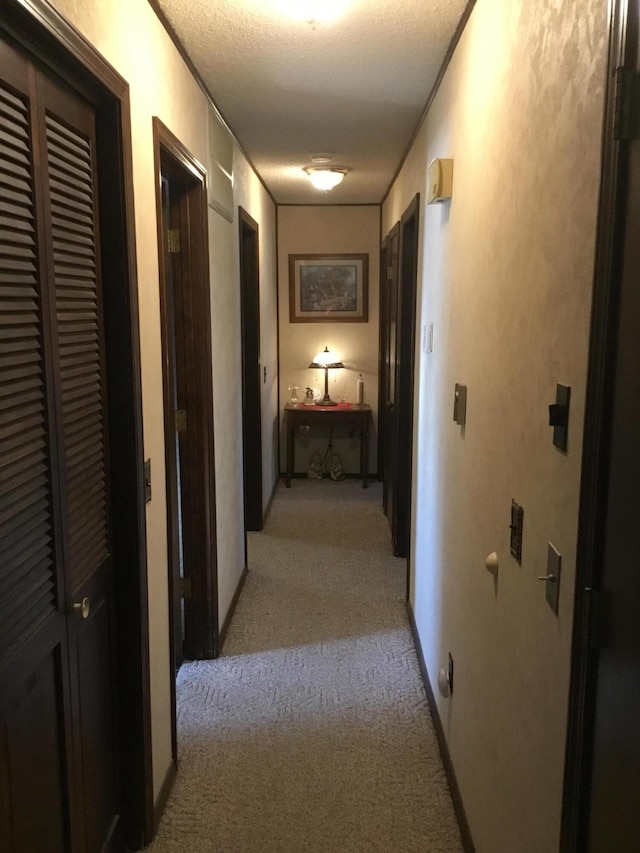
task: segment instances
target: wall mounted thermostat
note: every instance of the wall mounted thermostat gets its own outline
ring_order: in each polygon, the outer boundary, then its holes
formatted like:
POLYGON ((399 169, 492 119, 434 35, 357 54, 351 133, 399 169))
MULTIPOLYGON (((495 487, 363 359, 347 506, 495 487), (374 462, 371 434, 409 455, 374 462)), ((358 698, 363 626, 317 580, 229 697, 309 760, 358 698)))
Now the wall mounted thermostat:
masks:
POLYGON ((453 159, 444 159, 436 158, 428 165, 428 177, 427 204, 443 203, 451 199, 452 193, 453 163, 453 159))

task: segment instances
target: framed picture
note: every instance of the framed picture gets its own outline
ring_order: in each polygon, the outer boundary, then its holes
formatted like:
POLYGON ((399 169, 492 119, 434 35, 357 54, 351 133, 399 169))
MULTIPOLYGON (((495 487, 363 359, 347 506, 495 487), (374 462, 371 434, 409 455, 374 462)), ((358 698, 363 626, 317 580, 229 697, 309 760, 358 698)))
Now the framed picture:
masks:
POLYGON ((368 254, 306 254, 289 256, 290 322, 368 322, 368 254))

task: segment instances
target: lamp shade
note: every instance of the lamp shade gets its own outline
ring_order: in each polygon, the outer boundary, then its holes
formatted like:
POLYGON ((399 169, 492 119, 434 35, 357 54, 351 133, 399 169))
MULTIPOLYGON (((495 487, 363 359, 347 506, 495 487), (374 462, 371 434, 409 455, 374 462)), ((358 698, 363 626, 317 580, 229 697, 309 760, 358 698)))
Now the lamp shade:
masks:
POLYGON ((344 366, 335 353, 328 350, 328 347, 325 347, 324 351, 318 352, 309 365, 310 368, 343 368, 344 366))

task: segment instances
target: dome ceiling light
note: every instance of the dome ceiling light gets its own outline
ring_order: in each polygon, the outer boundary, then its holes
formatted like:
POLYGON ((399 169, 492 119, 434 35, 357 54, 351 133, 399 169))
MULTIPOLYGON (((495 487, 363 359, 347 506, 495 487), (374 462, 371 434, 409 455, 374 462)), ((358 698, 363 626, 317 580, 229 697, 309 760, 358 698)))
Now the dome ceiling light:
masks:
POLYGON ((303 168, 316 190, 329 191, 342 182, 349 169, 343 167, 331 166, 331 158, 324 156, 311 157, 313 165, 303 168))

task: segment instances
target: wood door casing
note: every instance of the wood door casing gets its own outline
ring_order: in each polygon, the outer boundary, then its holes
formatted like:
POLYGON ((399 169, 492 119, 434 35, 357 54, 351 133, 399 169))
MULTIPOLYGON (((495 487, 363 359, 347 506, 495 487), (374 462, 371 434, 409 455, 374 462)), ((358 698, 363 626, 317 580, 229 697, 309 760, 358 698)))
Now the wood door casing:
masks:
POLYGON ((262 384, 260 356, 260 291, 259 268, 259 226, 243 208, 239 208, 240 281, 241 307, 243 427, 243 463, 245 531, 258 531, 263 528, 262 425, 262 384))
POLYGON ((218 606, 211 324, 206 187, 204 169, 159 119, 154 116, 153 125, 162 346, 166 489, 167 503, 171 716, 173 766, 170 773, 174 776, 177 766, 177 739, 175 675, 182 658, 199 659, 216 657, 219 649, 218 606), (186 430, 177 430, 176 410, 186 411, 186 430), (190 583, 192 591, 186 593, 183 579, 190 583), (168 231, 173 232, 170 252, 168 231))
MULTIPOLYGON (((410 557, 410 547, 413 440, 413 408, 416 329, 419 202, 420 198, 418 193, 403 215, 400 222, 398 304, 395 378, 395 406, 397 451, 394 484, 394 497, 392 507, 392 532, 393 548, 395 556, 410 557)), ((408 598, 409 577, 408 573, 407 592, 408 598)))
POLYGON ((383 456, 383 507, 391 529, 392 523, 392 508, 394 499, 396 462, 398 449, 397 444, 396 383, 396 351, 398 324, 399 235, 400 223, 397 223, 388 235, 386 247, 388 270, 386 277, 385 318, 385 336, 384 369, 385 385, 382 412, 385 442, 383 456))
POLYGON ((38 71, 27 58, 2 42, 2 127, 14 132, 3 136, 0 151, 3 189, 2 272, 2 441, 13 448, 14 469, 3 471, 2 520, 4 542, 13 542, 13 549, 3 555, 3 606, 12 613, 13 636, 3 635, 0 651, 4 768, 2 786, 8 804, 1 814, 0 837, 12 851, 65 850, 91 853, 110 844, 118 819, 115 750, 113 568, 110 556, 109 488, 100 270, 97 217, 94 109, 70 90, 38 71), (31 754, 35 742, 49 758, 45 785, 31 754), (75 608, 85 598, 90 604, 87 613, 75 608), (56 581, 43 581, 46 572, 56 581))

